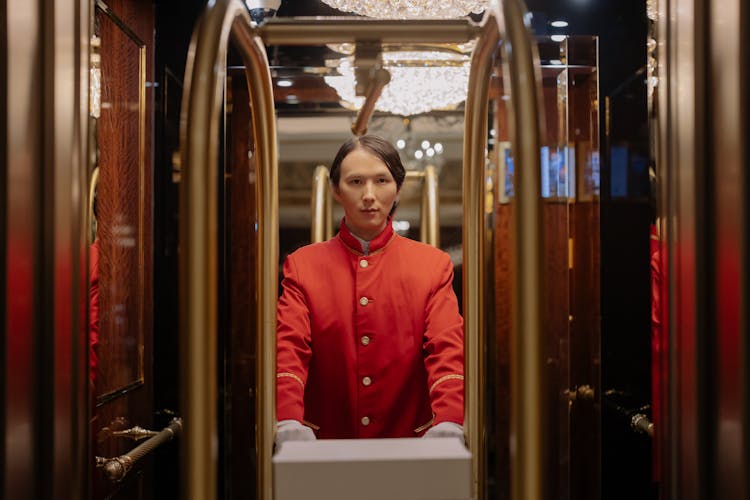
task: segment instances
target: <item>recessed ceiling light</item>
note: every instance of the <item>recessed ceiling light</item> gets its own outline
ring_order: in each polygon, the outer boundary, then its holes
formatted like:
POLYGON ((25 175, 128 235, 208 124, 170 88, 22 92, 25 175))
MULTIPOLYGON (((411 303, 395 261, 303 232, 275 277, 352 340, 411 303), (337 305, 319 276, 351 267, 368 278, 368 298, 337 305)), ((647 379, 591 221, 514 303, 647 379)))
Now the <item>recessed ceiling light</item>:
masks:
POLYGON ((550 23, 551 26, 557 28, 563 28, 568 26, 570 24, 566 21, 562 20, 556 20, 551 22, 550 23))
POLYGON ((277 80, 277 86, 280 87, 291 87, 293 84, 294 83, 290 80, 287 79, 277 80))
POLYGON ((561 42, 565 40, 566 39, 566 35, 551 35, 551 40, 557 42, 561 42))

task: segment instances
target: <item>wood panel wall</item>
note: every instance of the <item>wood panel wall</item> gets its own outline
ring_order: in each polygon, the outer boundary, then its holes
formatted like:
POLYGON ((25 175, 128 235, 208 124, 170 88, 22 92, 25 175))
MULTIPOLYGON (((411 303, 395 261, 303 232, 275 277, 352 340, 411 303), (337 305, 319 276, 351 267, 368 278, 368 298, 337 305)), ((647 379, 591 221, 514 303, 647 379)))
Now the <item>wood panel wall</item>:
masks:
POLYGON ((229 145, 227 173, 224 186, 226 218, 225 257, 228 263, 224 276, 224 290, 226 294, 226 311, 229 323, 224 340, 225 350, 225 372, 230 373, 225 388, 225 400, 229 405, 225 409, 228 428, 223 437, 228 462, 225 471, 225 490, 229 499, 255 499, 257 482, 256 471, 255 433, 256 329, 257 308, 256 291, 256 257, 257 253, 255 160, 249 96, 244 72, 232 73, 227 88, 231 90, 227 100, 229 115, 229 145))
MULTIPOLYGON (((144 0, 111 0, 105 4, 96 3, 94 33, 101 39, 101 117, 97 120, 96 140, 98 148, 99 183, 97 193, 97 235, 99 250, 99 343, 96 350, 98 365, 93 382, 97 403, 91 426, 93 453, 102 457, 114 457, 131 450, 137 444, 128 439, 113 437, 111 432, 136 426, 151 428, 153 420, 152 385, 152 271, 153 253, 152 188, 153 168, 152 153, 153 93, 153 50, 154 14, 152 2, 144 0)), ((152 474, 146 459, 143 468, 134 470, 123 484, 112 485, 98 469, 92 472, 93 498, 150 498, 152 474)))

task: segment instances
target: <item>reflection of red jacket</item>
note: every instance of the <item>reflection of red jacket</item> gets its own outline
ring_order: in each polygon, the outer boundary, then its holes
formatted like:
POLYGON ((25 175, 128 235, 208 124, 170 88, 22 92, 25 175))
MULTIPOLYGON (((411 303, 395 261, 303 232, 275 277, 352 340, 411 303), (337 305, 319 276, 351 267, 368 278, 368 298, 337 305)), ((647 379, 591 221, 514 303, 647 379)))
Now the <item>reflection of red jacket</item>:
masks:
POLYGON ((663 404, 667 393, 668 375, 667 368, 668 364, 667 337, 667 317, 668 311, 666 305, 667 292, 666 265, 666 252, 655 225, 652 225, 650 231, 650 249, 651 259, 650 263, 651 291, 651 354, 652 396, 652 420, 654 427, 653 468, 653 477, 656 482, 661 480, 660 464, 663 451, 661 447, 662 440, 661 436, 663 421, 663 404))
POLYGON ((463 324, 452 287, 453 267, 447 254, 430 246, 395 235, 390 225, 370 243, 370 253, 366 256, 361 253, 361 246, 342 222, 340 234, 329 241, 304 247, 288 257, 284 265, 283 293, 279 301, 277 315, 277 420, 304 420, 315 426, 319 438, 416 437, 435 415, 433 425, 446 420, 463 424, 463 324))
POLYGON ((98 362, 97 352, 99 332, 99 250, 98 239, 90 246, 89 259, 89 327, 88 331, 89 339, 89 373, 91 383, 95 381, 98 362))

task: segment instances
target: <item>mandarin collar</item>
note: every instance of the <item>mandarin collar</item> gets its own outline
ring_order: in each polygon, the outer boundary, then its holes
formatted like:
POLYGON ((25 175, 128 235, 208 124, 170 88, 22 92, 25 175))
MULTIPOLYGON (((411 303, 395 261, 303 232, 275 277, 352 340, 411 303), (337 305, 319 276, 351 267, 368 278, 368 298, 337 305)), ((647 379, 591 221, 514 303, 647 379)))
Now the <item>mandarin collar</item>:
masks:
MULTIPOLYGON (((391 241, 394 233, 390 217, 389 217, 383 231, 369 242, 369 254, 370 254, 383 248, 391 241)), ((345 223, 345 216, 341 222, 339 234, 339 238, 343 241, 345 245, 358 252, 363 254, 360 242, 349 230, 345 223)))

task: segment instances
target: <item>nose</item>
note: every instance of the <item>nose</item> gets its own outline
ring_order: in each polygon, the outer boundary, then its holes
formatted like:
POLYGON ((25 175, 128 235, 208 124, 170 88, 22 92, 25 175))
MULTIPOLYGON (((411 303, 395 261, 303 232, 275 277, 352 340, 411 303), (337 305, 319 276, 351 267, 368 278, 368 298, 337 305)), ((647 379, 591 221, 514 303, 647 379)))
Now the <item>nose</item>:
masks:
POLYGON ((364 188, 362 195, 362 199, 367 202, 371 202, 375 200, 375 194, 374 183, 368 181, 365 183, 364 188))

